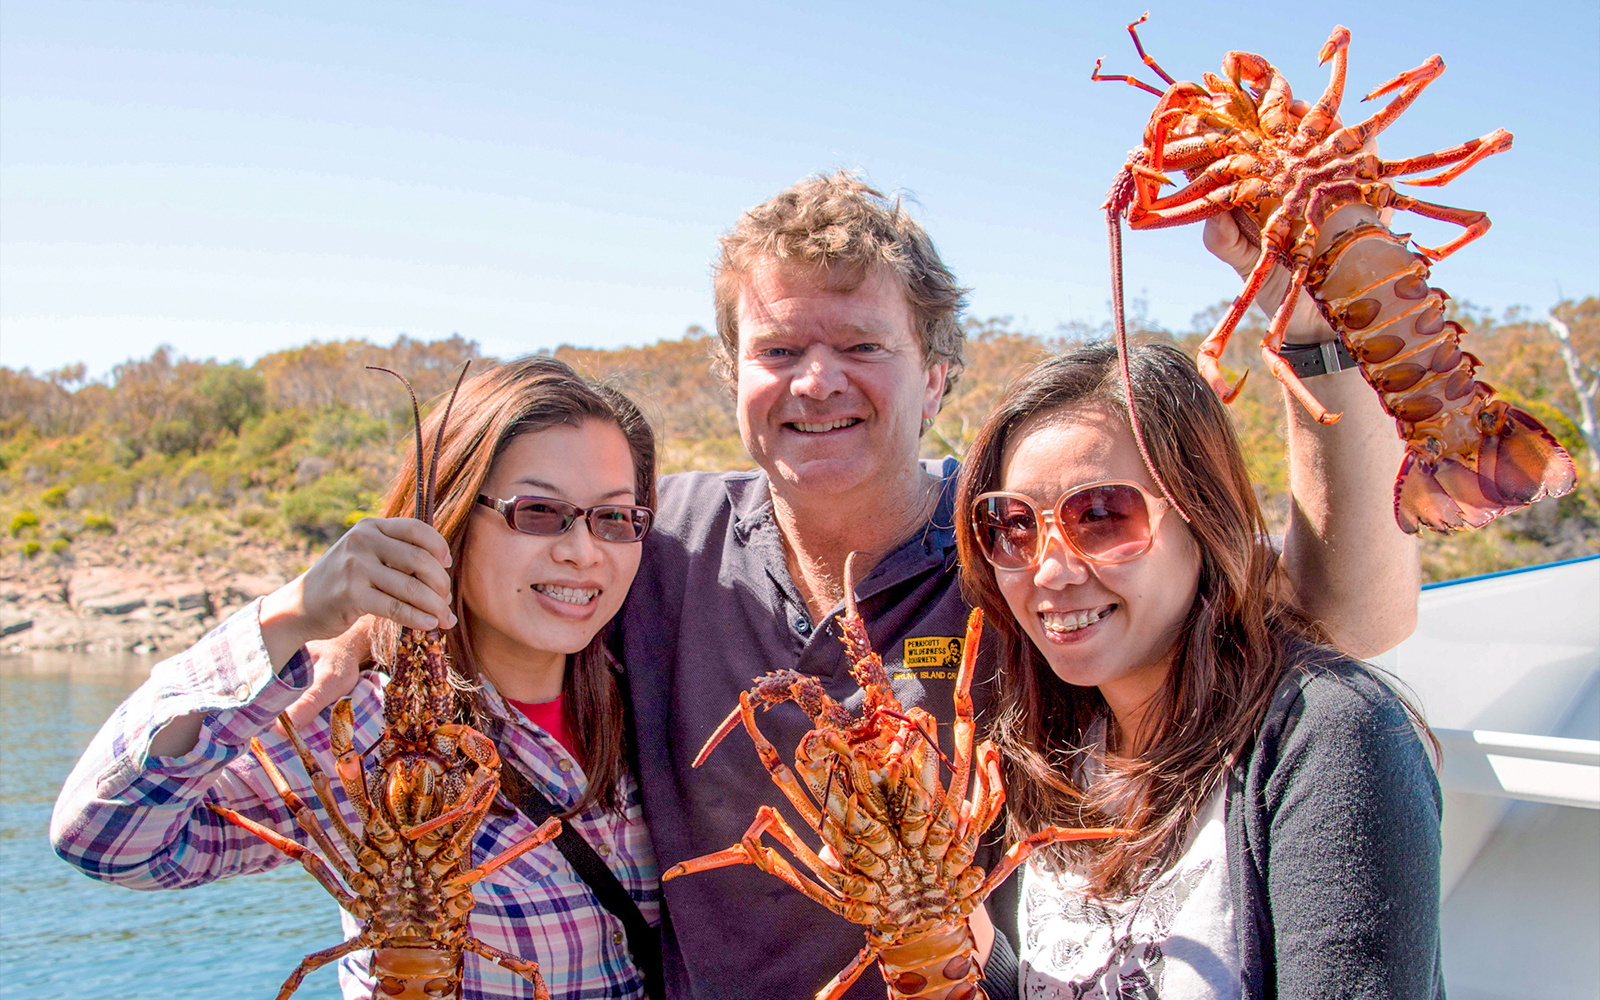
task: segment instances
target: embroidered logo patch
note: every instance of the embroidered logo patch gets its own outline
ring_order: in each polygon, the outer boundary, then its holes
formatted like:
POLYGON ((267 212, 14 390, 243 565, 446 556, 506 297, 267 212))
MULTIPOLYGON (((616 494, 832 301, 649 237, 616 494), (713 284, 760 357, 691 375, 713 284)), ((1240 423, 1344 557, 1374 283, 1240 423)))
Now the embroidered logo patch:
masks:
POLYGON ((904 670, 908 673, 913 673, 920 679, 928 680, 943 679, 954 680, 957 674, 963 653, 964 639, 956 636, 929 636, 906 639, 904 643, 904 670))

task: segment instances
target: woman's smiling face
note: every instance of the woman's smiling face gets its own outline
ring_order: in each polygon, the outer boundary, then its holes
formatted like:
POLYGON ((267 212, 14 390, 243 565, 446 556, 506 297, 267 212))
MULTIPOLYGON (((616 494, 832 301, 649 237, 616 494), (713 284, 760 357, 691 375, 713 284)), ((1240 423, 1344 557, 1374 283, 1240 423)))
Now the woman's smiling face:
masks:
MULTIPOLYGON (((1061 680, 1073 685, 1098 687, 1121 722, 1126 726, 1125 710, 1137 709, 1161 688, 1170 669, 1175 641, 1197 595, 1201 563, 1199 548, 1181 517, 1161 517, 1149 551, 1130 562, 1107 566, 1086 561, 1065 544, 1057 528, 1050 528, 1036 566, 1019 570, 994 569, 997 583, 1014 616, 1061 680)), ((999 490, 1029 496, 1039 510, 1047 509, 1079 486, 1106 481, 1133 481, 1157 496, 1161 494, 1144 466, 1131 431, 1120 417, 1101 404, 1087 404, 1040 414, 1019 427, 1003 453, 999 490)))
MULTIPOLYGON (((480 669, 505 692, 518 686, 512 678, 531 667, 546 671, 564 663, 565 655, 581 651, 619 609, 640 564, 641 544, 600 541, 592 536, 582 516, 562 535, 530 535, 510 529, 503 516, 487 506, 475 505, 462 556, 460 584, 465 622, 480 669)), ((589 419, 576 427, 561 425, 520 434, 503 446, 479 492, 488 497, 543 496, 582 506, 636 503, 634 459, 624 436, 615 424, 589 419)))

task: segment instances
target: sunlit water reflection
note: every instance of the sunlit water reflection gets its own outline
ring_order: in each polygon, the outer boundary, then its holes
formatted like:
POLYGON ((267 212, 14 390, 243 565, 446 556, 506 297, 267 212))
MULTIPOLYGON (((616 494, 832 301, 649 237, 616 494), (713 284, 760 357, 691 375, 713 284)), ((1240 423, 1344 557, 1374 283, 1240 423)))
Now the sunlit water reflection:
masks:
MULTIPOLYGON (((50 811, 63 781, 95 733, 119 702, 148 676, 151 660, 132 656, 58 655, 0 658, 0 997, 4 1000, 73 1000, 106 997, 128 1000, 225 997, 271 998, 304 954, 337 943, 341 938, 335 903, 297 864, 262 874, 183 891, 141 892, 104 884, 85 877, 56 857, 47 840, 50 811)), ((297 997, 336 997, 337 976, 330 965, 309 976, 297 997)))

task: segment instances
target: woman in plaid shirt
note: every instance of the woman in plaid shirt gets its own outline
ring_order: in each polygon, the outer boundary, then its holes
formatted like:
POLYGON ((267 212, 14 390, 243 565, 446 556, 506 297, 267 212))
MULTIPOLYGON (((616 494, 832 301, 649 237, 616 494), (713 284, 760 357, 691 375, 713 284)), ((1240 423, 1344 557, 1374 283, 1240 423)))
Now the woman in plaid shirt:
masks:
MULTIPOLYGON (((399 625, 425 629, 444 623, 453 667, 463 682, 464 721, 494 737, 505 764, 519 770, 593 846, 652 923, 658 922, 658 874, 627 761, 623 704, 601 636, 635 576, 654 498, 654 441, 635 405, 616 392, 590 384, 554 359, 532 358, 498 367, 463 384, 439 452, 437 530, 407 516, 417 474, 413 456, 389 493, 382 517, 360 521, 302 576, 230 617, 192 648, 161 663, 102 728, 67 781, 54 811, 50 836, 59 855, 92 878, 140 889, 181 888, 283 865, 288 857, 205 807, 217 802, 312 848, 247 748, 257 736, 294 789, 310 803, 318 801, 275 717, 294 703, 299 731, 332 775, 327 706, 348 692, 354 712, 356 747, 370 747, 381 732, 383 674, 370 670, 348 679, 314 674, 305 643, 340 635, 363 615, 381 616, 375 648, 392 650, 399 625)), ((551 843, 522 855, 476 885, 470 932, 491 946, 537 960, 554 998, 642 997, 643 981, 629 954, 623 929, 551 843)), ((478 864, 532 833, 535 825, 501 800, 475 835, 471 863, 478 864)), ((532 984, 468 952, 462 986, 463 998, 532 996, 532 984)), ((345 997, 373 996, 366 951, 339 963, 345 997)), ((346 822, 359 830, 359 819, 336 780, 332 788, 346 822)), ((423 427, 431 442, 439 410, 423 427)), ((347 938, 356 926, 343 914, 347 938)))

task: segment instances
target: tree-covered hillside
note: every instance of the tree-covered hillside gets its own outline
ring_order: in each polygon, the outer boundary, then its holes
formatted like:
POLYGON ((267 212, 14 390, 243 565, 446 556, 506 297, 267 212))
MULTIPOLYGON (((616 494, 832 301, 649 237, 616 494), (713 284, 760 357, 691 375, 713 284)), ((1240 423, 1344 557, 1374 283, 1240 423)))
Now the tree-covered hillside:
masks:
MULTIPOLYGON (((364 369, 380 364, 407 374, 425 399, 445 390, 462 361, 481 358, 476 343, 458 337, 425 343, 403 336, 387 347, 356 341, 316 344, 268 355, 250 366, 177 358, 167 349, 117 366, 106 381, 86 382, 83 364, 41 374, 0 368, 0 524, 0 562, 35 571, 74 565, 115 537, 115 552, 139 562, 195 558, 250 573, 261 547, 293 548, 302 563, 375 504, 395 471, 411 425, 409 401, 394 380, 364 369)), ((1461 307, 1455 313, 1471 332, 1464 345, 1486 363, 1480 377, 1543 420, 1572 452, 1582 474, 1580 490, 1470 533, 1425 537, 1425 571, 1430 579, 1450 578, 1600 551, 1593 422, 1595 383, 1600 380, 1600 302, 1592 298, 1558 305, 1551 320, 1515 314, 1498 320, 1461 307)), ((747 467, 727 389, 709 373, 710 335, 693 327, 683 337, 640 348, 601 350, 561 347, 552 352, 581 370, 611 380, 639 401, 661 437, 662 471, 747 467)), ((987 410, 1023 365, 1049 351, 1105 335, 1104 329, 1076 327, 1045 335, 1014 329, 1009 320, 968 321, 968 365, 924 446, 928 455, 959 454, 969 445, 987 410)), ((1257 360, 1262 323, 1256 318, 1235 336, 1224 361, 1256 370, 1232 409, 1267 508, 1280 524, 1285 515, 1281 394, 1257 360)), ((1141 336, 1169 336, 1193 351, 1221 306, 1176 333, 1136 324, 1141 336)))

